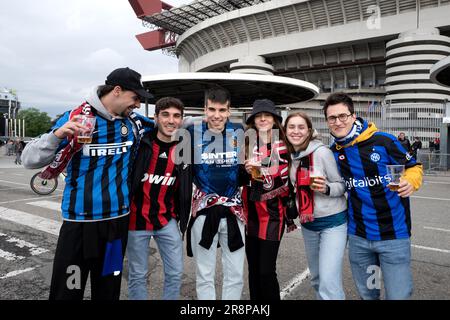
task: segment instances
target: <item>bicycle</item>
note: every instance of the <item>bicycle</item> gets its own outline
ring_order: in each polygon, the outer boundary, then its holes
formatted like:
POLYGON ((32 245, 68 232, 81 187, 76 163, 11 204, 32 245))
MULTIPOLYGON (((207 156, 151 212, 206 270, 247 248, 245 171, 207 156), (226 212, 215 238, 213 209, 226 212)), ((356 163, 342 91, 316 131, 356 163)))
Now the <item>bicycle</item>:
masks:
POLYGON ((41 195, 48 195, 54 192, 56 189, 58 185, 58 179, 61 175, 65 178, 66 177, 66 173, 62 172, 59 176, 52 179, 44 179, 40 177, 40 172, 36 172, 32 177, 30 181, 30 186, 31 188, 36 194, 41 195))

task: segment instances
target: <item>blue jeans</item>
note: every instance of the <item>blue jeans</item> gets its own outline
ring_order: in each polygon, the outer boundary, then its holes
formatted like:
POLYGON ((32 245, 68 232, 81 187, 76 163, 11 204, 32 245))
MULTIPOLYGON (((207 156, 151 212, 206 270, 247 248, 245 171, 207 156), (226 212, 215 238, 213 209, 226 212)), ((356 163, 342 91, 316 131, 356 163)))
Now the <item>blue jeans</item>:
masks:
POLYGON ((372 241, 353 235, 349 235, 349 257, 354 281, 361 298, 365 300, 374 300, 380 298, 381 274, 383 278, 385 290, 385 295, 387 300, 392 300, 409 299, 413 291, 413 286, 412 275, 410 266, 411 254, 411 247, 410 238, 389 240, 372 241))
POLYGON ((127 254, 128 260, 128 291, 130 300, 148 300, 147 287, 148 260, 149 250, 149 243, 152 236, 155 239, 163 262, 164 270, 164 279, 163 300, 174 300, 179 299, 183 269, 183 256, 182 241, 179 229, 175 219, 171 219, 167 225, 160 230, 144 231, 129 231, 128 236, 127 254))
POLYGON ((304 240, 306 254, 311 275, 311 286, 315 289, 317 299, 324 300, 344 300, 345 296, 342 283, 342 269, 343 259, 347 238, 347 223, 338 226, 324 229, 320 231, 312 231, 302 227, 302 231, 304 240))

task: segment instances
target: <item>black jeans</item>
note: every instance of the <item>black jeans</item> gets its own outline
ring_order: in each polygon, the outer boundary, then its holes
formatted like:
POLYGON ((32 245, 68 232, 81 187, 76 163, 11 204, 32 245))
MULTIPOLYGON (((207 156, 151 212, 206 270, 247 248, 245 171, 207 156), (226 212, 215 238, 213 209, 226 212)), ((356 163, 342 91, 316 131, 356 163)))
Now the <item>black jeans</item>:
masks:
POLYGON ((103 274, 107 244, 113 240, 120 240, 121 244, 122 264, 127 242, 129 218, 126 216, 110 220, 94 222, 78 222, 64 221, 60 231, 53 264, 53 270, 51 282, 49 300, 82 300, 83 298, 88 276, 90 273, 91 289, 91 300, 119 300, 120 296, 122 271, 119 275, 110 274, 104 276, 103 274))
POLYGON ((253 300, 280 300, 280 289, 276 272, 276 262, 280 244, 280 241, 263 240, 255 237, 246 237, 246 243, 245 245, 248 264, 250 299, 253 300))

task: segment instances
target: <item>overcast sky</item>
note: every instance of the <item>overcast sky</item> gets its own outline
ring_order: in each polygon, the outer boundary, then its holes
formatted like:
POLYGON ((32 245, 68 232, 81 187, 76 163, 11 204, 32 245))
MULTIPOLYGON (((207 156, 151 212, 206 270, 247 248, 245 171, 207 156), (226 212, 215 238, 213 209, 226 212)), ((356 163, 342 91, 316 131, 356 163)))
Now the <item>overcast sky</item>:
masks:
MULTIPOLYGON (((143 75, 149 75, 173 72, 178 71, 178 62, 176 58, 164 55, 160 50, 151 52, 144 50, 134 35, 149 31, 136 16, 127 0, 18 0, 16 1, 2 1, 0 8, 0 87, 16 89, 23 108, 35 107, 54 116, 79 105, 94 86, 103 83, 107 74, 115 68, 128 66, 143 75)), ((165 2, 177 6, 191 2, 183 0, 165 0, 165 2)))

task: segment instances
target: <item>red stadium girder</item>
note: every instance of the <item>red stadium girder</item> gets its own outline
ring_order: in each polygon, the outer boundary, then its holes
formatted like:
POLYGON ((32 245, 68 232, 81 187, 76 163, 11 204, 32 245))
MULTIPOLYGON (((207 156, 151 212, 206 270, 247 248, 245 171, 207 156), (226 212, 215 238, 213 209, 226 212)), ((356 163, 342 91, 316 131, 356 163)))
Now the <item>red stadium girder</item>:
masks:
MULTIPOLYGON (((136 35, 137 39, 145 50, 151 51, 169 47, 174 47, 176 43, 177 34, 173 32, 163 29, 160 29, 136 35)), ((162 1, 158 0, 128 0, 135 13, 137 17, 141 19, 146 16, 151 16, 149 15, 160 13, 164 10, 170 10, 172 6, 162 1)))
POLYGON ((176 39, 177 35, 173 32, 162 29, 156 30, 136 35, 137 39, 145 50, 151 51, 169 47, 174 47, 176 44, 176 39))

